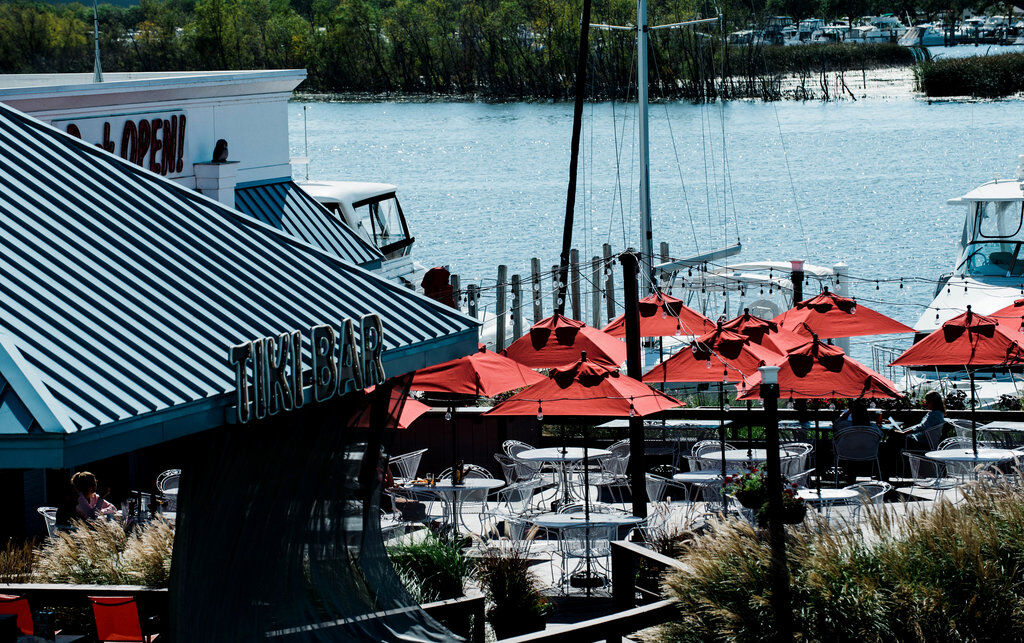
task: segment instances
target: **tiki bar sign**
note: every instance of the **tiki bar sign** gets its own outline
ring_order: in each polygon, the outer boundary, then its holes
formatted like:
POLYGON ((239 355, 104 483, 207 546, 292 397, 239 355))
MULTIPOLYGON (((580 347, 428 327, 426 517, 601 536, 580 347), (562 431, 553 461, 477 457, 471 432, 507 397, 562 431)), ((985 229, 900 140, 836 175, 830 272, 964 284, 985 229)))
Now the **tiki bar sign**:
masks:
POLYGON ((187 163, 185 157, 187 118, 182 111, 155 114, 149 113, 115 117, 86 118, 66 121, 54 121, 53 125, 62 127, 71 135, 92 143, 137 165, 164 176, 179 176, 184 173, 187 163))
POLYGON ((303 361, 303 335, 299 330, 263 338, 230 347, 229 360, 235 373, 237 421, 242 424, 303 406, 306 375, 310 374, 313 401, 320 402, 384 382, 385 373, 381 359, 383 344, 383 329, 379 315, 366 315, 356 322, 350 319, 343 321, 338 329, 330 325, 314 326, 306 332, 311 349, 311 364, 308 372, 303 361))

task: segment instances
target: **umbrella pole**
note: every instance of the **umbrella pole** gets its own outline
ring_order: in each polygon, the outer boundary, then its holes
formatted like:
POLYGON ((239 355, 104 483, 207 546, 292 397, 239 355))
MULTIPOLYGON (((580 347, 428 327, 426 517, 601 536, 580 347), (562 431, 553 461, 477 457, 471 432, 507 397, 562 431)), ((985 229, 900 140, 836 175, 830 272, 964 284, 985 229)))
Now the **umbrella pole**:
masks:
POLYGON ((727 509, 727 497, 724 488, 725 480, 727 473, 725 446, 725 430, 724 407, 724 381, 719 383, 719 408, 720 414, 719 435, 721 447, 721 468, 722 482, 723 486, 721 495, 723 512, 727 509))
POLYGON ((585 530, 586 564, 586 595, 589 597, 591 593, 591 582, 590 527, 589 477, 588 434, 587 426, 584 424, 583 433, 583 464, 584 486, 584 517, 586 526, 585 530))
POLYGON ((969 379, 970 383, 971 401, 971 414, 972 436, 972 445, 974 456, 976 459, 978 455, 977 437, 976 430, 977 426, 976 419, 976 395, 975 388, 974 371, 968 368, 969 379))

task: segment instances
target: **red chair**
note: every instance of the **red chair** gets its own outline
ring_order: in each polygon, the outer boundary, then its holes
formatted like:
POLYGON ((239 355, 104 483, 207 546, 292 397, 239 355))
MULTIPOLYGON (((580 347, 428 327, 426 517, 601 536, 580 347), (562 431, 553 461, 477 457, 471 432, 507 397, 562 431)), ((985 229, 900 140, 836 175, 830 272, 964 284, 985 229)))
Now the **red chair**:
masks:
POLYGON ((23 635, 28 636, 34 635, 34 625, 28 599, 20 596, 0 594, 0 614, 7 615, 15 615, 17 628, 23 635))
POLYGON ((105 642, 120 642, 149 643, 157 639, 158 634, 144 634, 141 620, 135 598, 128 596, 89 596, 92 603, 98 641, 105 642))

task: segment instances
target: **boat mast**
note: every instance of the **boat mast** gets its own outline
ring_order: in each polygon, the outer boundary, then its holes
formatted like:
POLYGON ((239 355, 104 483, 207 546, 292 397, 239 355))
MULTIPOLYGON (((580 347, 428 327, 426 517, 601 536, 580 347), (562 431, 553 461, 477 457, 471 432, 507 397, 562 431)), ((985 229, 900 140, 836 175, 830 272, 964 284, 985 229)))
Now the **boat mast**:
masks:
POLYGON ((100 47, 99 40, 98 17, 98 0, 94 0, 94 74, 93 81, 98 83, 103 82, 103 75, 100 60, 100 47))
POLYGON ((649 278, 644 286, 644 291, 649 294, 653 292, 654 277, 653 270, 654 260, 652 223, 651 218, 649 176, 649 119, 648 96, 648 41, 647 0, 638 0, 637 10, 638 88, 638 97, 640 128, 639 139, 640 174, 639 197, 641 239, 640 243, 641 263, 640 268, 649 278))

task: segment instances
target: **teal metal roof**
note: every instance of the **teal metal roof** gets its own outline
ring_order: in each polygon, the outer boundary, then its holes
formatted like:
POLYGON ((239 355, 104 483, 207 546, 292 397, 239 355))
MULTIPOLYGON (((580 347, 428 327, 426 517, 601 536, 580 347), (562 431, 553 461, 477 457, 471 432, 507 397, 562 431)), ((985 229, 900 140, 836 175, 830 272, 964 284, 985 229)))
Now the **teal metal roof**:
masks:
POLYGON ((258 185, 238 187, 235 191, 235 206, 238 210, 323 250, 359 265, 372 269, 378 267, 383 258, 378 249, 358 235, 324 207, 290 180, 281 180, 258 185))
POLYGON ((5 386, 0 408, 0 467, 13 466, 7 438, 60 435, 76 461, 122 452, 223 423, 235 382, 227 361, 227 347, 255 338, 377 312, 385 328, 385 367, 392 376, 472 352, 477 347, 477 322, 322 250, 0 104, 0 225, 5 237, 0 247, 0 274, 4 274, 4 296, 0 298, 0 376, 5 386))

